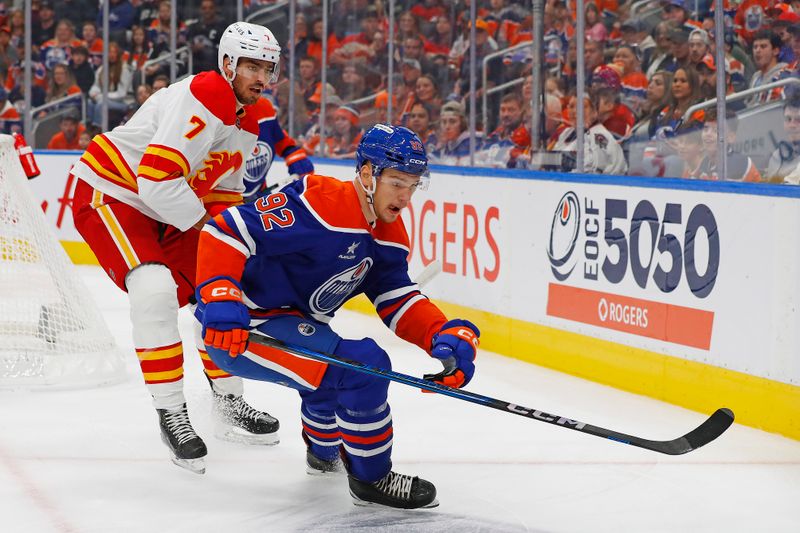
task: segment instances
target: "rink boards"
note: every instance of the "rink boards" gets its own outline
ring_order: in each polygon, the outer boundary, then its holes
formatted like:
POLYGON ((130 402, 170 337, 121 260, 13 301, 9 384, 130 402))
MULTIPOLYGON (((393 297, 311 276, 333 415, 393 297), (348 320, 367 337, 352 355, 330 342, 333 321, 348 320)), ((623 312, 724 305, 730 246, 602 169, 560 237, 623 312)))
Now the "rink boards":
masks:
MULTIPOLYGON (((404 217, 411 241, 411 275, 433 261, 440 261, 443 270, 424 290, 451 316, 468 318, 479 324, 485 349, 707 413, 723 405, 735 410, 738 422, 800 439, 800 237, 800 188, 656 179, 540 173, 534 175, 512 171, 434 167, 430 189, 416 194, 404 217)), ((43 175, 31 183, 66 248, 76 262, 93 262, 93 257, 72 226, 69 202, 73 185, 67 182, 67 169, 78 158, 74 152, 36 152, 43 175)), ((349 180, 354 174, 352 162, 317 162, 317 172, 349 180)), ((364 312, 374 312, 364 298, 347 305, 364 312)), ((286 174, 285 166, 279 162, 273 166, 271 180, 286 174)))

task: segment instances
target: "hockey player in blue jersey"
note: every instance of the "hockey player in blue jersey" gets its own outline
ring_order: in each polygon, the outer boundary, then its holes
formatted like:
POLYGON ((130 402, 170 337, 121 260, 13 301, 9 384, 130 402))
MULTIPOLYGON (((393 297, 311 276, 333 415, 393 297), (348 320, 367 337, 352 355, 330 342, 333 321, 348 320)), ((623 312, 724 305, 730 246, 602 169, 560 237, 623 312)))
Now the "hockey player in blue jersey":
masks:
POLYGON ((282 129, 277 119, 277 114, 271 102, 266 98, 262 96, 253 107, 253 112, 257 113, 258 130, 258 138, 255 148, 246 161, 244 179, 245 191, 243 195, 245 201, 251 201, 268 190, 282 187, 285 182, 276 180, 270 187, 267 182, 267 175, 276 155, 284 158, 290 177, 297 179, 314 172, 314 168, 304 149, 282 129))
POLYGON ((285 342, 390 369, 390 356, 371 339, 342 339, 328 325, 336 310, 353 297, 363 292, 372 302, 384 323, 398 335, 443 362, 445 370, 435 379, 454 388, 466 385, 472 377, 480 330, 467 320, 448 320, 408 276, 409 239, 400 215, 416 190, 425 188, 428 181, 426 150, 417 135, 407 128, 377 124, 363 136, 356 153, 357 178, 349 182, 312 174, 252 203, 230 208, 212 219, 201 232, 198 257, 197 312, 209 354, 218 366, 234 375, 283 384, 300 391, 303 438, 307 445, 307 471, 312 474, 341 471, 340 450, 348 476, 350 491, 356 505, 375 504, 404 509, 437 506, 435 485, 425 480, 391 471, 393 433, 387 380, 292 355, 248 340, 250 328, 285 342))

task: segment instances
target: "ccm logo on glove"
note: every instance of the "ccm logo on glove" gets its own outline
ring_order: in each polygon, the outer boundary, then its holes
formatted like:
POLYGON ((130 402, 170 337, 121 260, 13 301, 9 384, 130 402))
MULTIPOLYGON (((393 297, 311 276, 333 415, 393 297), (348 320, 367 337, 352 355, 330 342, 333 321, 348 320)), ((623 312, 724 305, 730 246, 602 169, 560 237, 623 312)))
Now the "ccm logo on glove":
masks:
POLYGON ((242 296, 241 291, 237 288, 233 286, 228 287, 226 286, 217 286, 212 289, 210 293, 212 298, 221 298, 225 296, 229 296, 234 299, 241 300, 242 296))

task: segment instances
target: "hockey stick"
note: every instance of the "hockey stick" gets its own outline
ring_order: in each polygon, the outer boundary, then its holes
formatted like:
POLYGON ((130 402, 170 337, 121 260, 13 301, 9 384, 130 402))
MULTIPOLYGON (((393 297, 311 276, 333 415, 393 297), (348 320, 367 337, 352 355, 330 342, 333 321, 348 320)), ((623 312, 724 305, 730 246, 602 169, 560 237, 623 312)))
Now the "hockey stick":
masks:
POLYGON ((434 260, 426 266, 423 269, 415 278, 414 281, 420 288, 422 288, 442 271, 442 265, 438 260, 434 260))
POLYGON ((681 455, 701 447, 716 439, 733 423, 734 415, 730 409, 720 408, 698 427, 681 437, 666 441, 656 441, 626 434, 522 406, 463 390, 450 387, 390 370, 379 368, 332 354, 318 352, 295 345, 291 345, 256 332, 250 332, 249 342, 271 347, 302 357, 331 364, 444 395, 569 429, 669 455, 681 455))

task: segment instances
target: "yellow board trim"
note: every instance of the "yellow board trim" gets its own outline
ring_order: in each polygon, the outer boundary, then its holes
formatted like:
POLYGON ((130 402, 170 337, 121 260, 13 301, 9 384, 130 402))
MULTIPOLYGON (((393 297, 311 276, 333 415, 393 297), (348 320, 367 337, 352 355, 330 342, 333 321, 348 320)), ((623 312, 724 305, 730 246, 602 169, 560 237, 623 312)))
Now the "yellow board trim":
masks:
MULTIPOLYGON (((607 341, 445 302, 435 301, 446 315, 474 321, 481 328, 481 348, 490 351, 635 393, 651 397, 703 413, 709 414, 719 407, 732 408, 738 423, 800 440, 800 387, 738 372, 607 341)), ((346 303, 345 308, 367 314, 376 314, 373 305, 363 295, 346 303)))

